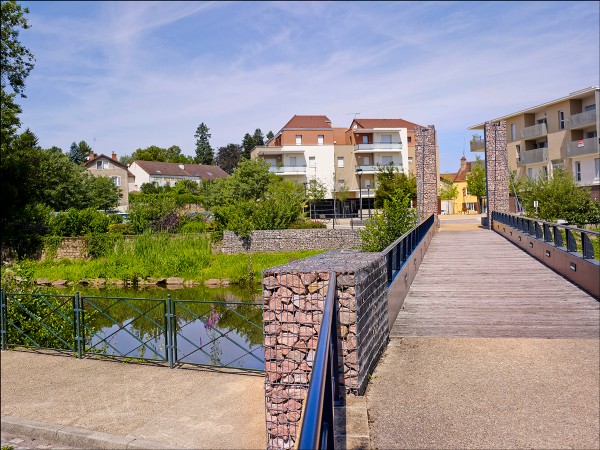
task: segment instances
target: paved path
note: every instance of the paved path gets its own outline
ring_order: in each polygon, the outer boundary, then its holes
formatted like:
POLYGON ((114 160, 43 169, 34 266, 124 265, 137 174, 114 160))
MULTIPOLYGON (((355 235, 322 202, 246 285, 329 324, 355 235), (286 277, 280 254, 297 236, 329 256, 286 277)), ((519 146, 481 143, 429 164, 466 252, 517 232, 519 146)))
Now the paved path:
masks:
POLYGON ((220 372, 192 367, 185 369, 171 369, 153 365, 129 364, 107 360, 77 359, 72 357, 19 351, 1 351, 1 404, 3 426, 10 423, 13 435, 24 438, 14 430, 20 421, 36 432, 27 438, 47 439, 50 443, 82 448, 96 448, 109 442, 115 448, 124 447, 124 442, 142 447, 163 448, 221 448, 225 449, 264 448, 266 441, 264 410, 264 376, 220 372))
POLYGON ((402 448, 554 448, 599 449, 600 407, 599 303, 495 233, 483 230, 458 232, 443 230, 435 236, 414 281, 393 329, 391 341, 375 372, 367 392, 372 447, 381 449, 402 448))

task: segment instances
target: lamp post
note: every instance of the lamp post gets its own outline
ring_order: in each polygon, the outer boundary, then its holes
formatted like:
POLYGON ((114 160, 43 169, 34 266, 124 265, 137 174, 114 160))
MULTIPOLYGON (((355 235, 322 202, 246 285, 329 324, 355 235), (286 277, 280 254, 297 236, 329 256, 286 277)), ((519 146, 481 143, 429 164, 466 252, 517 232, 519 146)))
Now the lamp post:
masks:
POLYGON ((361 221, 362 219, 362 186, 361 181, 362 171, 362 167, 361 169, 360 167, 356 169, 359 179, 359 202, 360 216, 361 221))
MULTIPOLYGON (((304 192, 305 202, 307 199, 307 182, 304 182, 303 184, 304 188, 304 192)), ((312 219, 311 215, 310 202, 309 203, 309 218, 312 219)))
POLYGON ((370 195, 370 185, 371 184, 367 185, 367 193, 368 209, 369 209, 368 213, 368 217, 371 218, 370 195))

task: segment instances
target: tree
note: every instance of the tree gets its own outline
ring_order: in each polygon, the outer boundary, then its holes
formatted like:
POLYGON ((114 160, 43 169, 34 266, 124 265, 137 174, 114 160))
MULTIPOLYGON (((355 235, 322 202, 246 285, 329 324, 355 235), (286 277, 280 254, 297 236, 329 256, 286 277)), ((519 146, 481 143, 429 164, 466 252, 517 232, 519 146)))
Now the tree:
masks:
POLYGON ((19 42, 19 28, 28 29, 30 27, 24 15, 29 13, 28 7, 23 9, 16 1, 3 1, 1 4, 0 17, 1 28, 0 57, 0 65, 2 68, 0 75, 0 85, 3 92, 9 85, 15 93, 24 98, 25 80, 33 68, 33 62, 35 59, 32 53, 19 42))
POLYGON ((315 177, 310 179, 306 185, 306 199, 309 203, 309 216, 312 220, 313 215, 311 212, 311 205, 316 216, 316 211, 314 211, 315 205, 316 202, 324 199, 327 192, 327 188, 325 184, 319 179, 315 177))
POLYGON ((209 132, 209 128, 202 122, 198 127, 195 134, 196 142, 196 152, 195 163, 201 164, 212 165, 214 160, 214 155, 213 150, 209 142, 211 135, 209 132))
POLYGON ((440 191, 440 195, 439 195, 441 200, 453 200, 457 198, 458 194, 458 186, 451 183, 444 183, 444 185, 440 191))
POLYGON ((274 133, 271 131, 269 131, 266 136, 266 141, 268 141, 274 138, 274 133))
POLYGON ((377 188, 375 192, 375 199, 374 204, 375 208, 382 208, 384 204, 385 200, 389 200, 397 196, 409 198, 411 200, 417 198, 416 177, 412 174, 408 175, 398 170, 394 165, 385 165, 378 168, 377 181, 377 188))
POLYGON ((264 146, 264 136, 260 128, 257 128, 254 133, 253 136, 254 145, 257 146, 264 146))
POLYGON ((88 172, 83 172, 82 187, 85 200, 78 206, 79 208, 86 207, 92 208, 96 210, 110 210, 117 206, 122 195, 121 190, 115 184, 111 178, 101 176, 95 177, 88 172))
POLYGON ((477 196, 478 202, 479 212, 482 213, 482 197, 486 196, 487 189, 486 184, 486 170, 481 159, 477 155, 476 161, 472 163, 471 172, 467 176, 467 189, 471 195, 477 196))
POLYGON ((254 139, 253 136, 248 133, 247 132, 244 136, 242 143, 243 151, 243 152, 242 156, 246 159, 250 159, 252 149, 255 147, 254 139))
POLYGON ((345 201, 349 198, 350 194, 349 189, 345 182, 340 184, 337 179, 336 173, 334 171, 333 178, 333 182, 334 190, 333 194, 334 200, 334 214, 337 214, 337 210, 335 204, 336 201, 339 200, 341 204, 342 208, 342 216, 343 218, 345 213, 344 208, 345 201))
POLYGON ((519 196, 529 217, 533 217, 550 222, 554 222, 558 219, 563 219, 580 227, 587 224, 600 224, 600 202, 591 198, 589 189, 580 187, 573 179, 571 175, 561 168, 555 168, 552 176, 548 177, 542 172, 537 178, 523 180, 522 190, 519 196), (533 201, 538 201, 537 213, 533 201))
POLYGON ((231 143, 226 146, 219 148, 216 159, 216 164, 229 174, 231 174, 238 164, 241 158, 242 152, 243 151, 241 145, 231 143))
POLYGON ((91 147, 83 140, 78 144, 75 142, 73 142, 70 147, 69 154, 69 158, 73 163, 78 164, 83 164, 86 160, 93 152, 91 147))
POLYGON ((376 211, 373 217, 367 221, 365 228, 360 232, 362 243, 362 251, 369 252, 380 252, 416 225, 416 216, 414 210, 409 207, 410 203, 410 199, 406 196, 396 193, 389 199, 384 200, 382 211, 376 211))

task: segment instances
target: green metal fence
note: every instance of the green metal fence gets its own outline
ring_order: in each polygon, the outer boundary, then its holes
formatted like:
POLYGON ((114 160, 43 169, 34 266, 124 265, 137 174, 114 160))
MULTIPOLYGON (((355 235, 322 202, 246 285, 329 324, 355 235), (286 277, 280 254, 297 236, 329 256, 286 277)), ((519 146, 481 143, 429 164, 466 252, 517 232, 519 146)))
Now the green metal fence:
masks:
POLYGON ((245 302, 222 302, 198 300, 173 300, 169 294, 166 299, 145 298, 109 297, 73 295, 7 293, 0 290, 2 302, 0 311, 2 349, 19 347, 54 350, 75 353, 78 358, 91 355, 131 360, 167 362, 172 369, 177 364, 188 364, 212 366, 260 371, 264 371, 264 354, 262 322, 262 304, 245 302))

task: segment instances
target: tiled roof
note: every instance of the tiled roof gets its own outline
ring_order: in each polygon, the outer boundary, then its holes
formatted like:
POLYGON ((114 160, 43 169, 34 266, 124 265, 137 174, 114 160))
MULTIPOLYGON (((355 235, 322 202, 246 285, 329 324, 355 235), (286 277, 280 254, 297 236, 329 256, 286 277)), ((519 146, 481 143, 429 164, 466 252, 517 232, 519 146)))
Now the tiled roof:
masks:
POLYGON ((212 165, 186 164, 136 160, 131 163, 135 163, 150 175, 160 175, 182 177, 198 177, 203 180, 210 179, 224 178, 229 175, 219 167, 212 165))
POLYGON ((101 158, 105 158, 117 165, 121 166, 122 168, 127 169, 127 165, 122 163, 117 160, 103 154, 100 154, 95 157, 85 162, 85 166, 88 167, 89 164, 94 162, 101 158))
POLYGON ((355 123, 361 128, 365 129, 386 128, 406 128, 410 130, 414 130, 415 128, 421 126, 414 123, 407 121, 403 119, 373 119, 357 118, 353 120, 353 124, 355 123))
POLYGON ((467 176, 471 171, 471 162, 466 162, 466 164, 464 168, 459 169, 455 177, 454 182, 462 182, 467 181, 467 176))
POLYGON ((447 182, 453 182, 455 177, 456 177, 456 173, 448 173, 444 174, 440 174, 440 179, 447 182))
POLYGON ((327 116, 323 115, 294 115, 283 128, 284 129, 294 128, 295 129, 310 129, 312 128, 329 129, 333 128, 331 122, 327 116))

